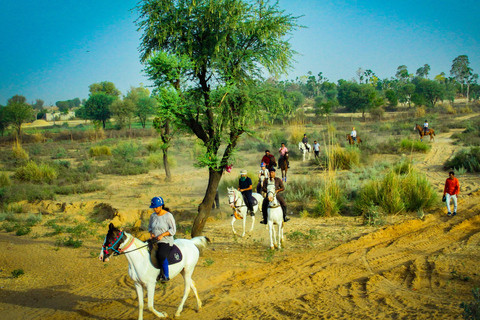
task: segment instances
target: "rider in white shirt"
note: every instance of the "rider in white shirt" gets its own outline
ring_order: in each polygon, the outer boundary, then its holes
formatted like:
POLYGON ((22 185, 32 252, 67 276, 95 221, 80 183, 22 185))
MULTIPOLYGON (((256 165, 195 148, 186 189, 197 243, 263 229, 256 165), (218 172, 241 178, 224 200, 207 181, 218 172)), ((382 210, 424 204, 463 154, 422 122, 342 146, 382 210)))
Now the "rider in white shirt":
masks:
POLYGON ((353 128, 352 126, 352 130, 351 134, 350 134, 354 141, 355 141, 357 140, 356 135, 357 137, 357 133, 354 126, 353 128))
POLYGON ((423 126, 424 128, 424 134, 426 135, 428 131, 428 123, 426 119, 425 122, 423 126))

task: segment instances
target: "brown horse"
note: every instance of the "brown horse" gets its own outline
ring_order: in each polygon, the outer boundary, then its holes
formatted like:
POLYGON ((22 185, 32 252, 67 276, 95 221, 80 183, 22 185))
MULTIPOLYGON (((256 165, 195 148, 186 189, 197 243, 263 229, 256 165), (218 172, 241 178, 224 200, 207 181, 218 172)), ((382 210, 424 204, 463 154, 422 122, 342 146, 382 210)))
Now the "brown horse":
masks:
MULTIPOLYGON (((350 134, 347 134, 347 142, 348 140, 350 145, 351 145, 355 144, 355 140, 351 136, 350 134)), ((357 136, 356 138, 356 142, 357 144, 362 143, 362 142, 361 138, 357 136)))
POLYGON ((428 129, 426 133, 425 133, 423 129, 420 125, 416 124, 414 130, 418 131, 418 132, 420 136, 421 141, 423 141, 423 137, 427 135, 431 136, 430 137, 430 141, 434 140, 435 133, 433 129, 428 129))
POLYGON ((287 180, 288 163, 289 155, 287 151, 284 156, 280 159, 279 160, 279 165, 281 169, 282 177, 282 181, 286 182, 287 180))

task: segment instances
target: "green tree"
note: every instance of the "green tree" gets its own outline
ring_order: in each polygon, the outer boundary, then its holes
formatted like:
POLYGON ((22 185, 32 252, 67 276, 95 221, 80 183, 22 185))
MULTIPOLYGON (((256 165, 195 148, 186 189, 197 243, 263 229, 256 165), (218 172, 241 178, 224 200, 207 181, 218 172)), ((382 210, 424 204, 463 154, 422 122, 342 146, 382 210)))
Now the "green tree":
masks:
POLYGON ((416 72, 417 76, 423 78, 427 78, 430 70, 430 66, 427 64, 426 64, 422 67, 418 68, 416 72))
POLYGON ((407 69, 407 66, 403 65, 402 65, 398 67, 397 70, 395 77, 400 81, 405 83, 409 81, 410 77, 410 75, 407 69))
POLYGON ((26 103, 26 98, 23 96, 17 95, 9 99, 6 108, 5 106, 3 112, 5 119, 5 121, 11 124, 15 128, 18 139, 21 135, 21 127, 23 123, 31 119, 33 115, 33 110, 31 106, 26 103))
POLYGON ((94 95, 94 94, 102 92, 106 94, 111 96, 118 97, 122 94, 121 93, 115 86, 114 83, 107 81, 103 81, 103 82, 91 84, 89 88, 90 95, 94 95))
POLYGON ((375 106, 377 98, 375 88, 368 84, 360 84, 344 81, 346 82, 342 82, 338 90, 338 100, 340 104, 345 106, 349 112, 356 112, 361 111, 364 119, 365 119, 365 112, 369 109, 375 106))
POLYGON ((146 96, 142 96, 138 99, 135 113, 136 115, 139 119, 143 129, 144 127, 145 129, 146 125, 147 118, 155 113, 155 111, 157 104, 157 100, 154 98, 146 96))
POLYGON ((9 124, 9 120, 5 113, 5 107, 1 105, 0 106, 0 131, 2 138, 4 135, 4 133, 7 128, 8 128, 9 124))
POLYGON ((101 121, 104 129, 105 127, 107 119, 108 120, 111 118, 112 114, 110 110, 110 107, 117 98, 114 96, 109 95, 103 92, 98 92, 91 95, 87 101, 85 105, 85 114, 86 118, 92 120, 97 121, 101 121))
POLYGON ((412 96, 415 92, 416 87, 415 84, 411 83, 407 83, 398 87, 397 92, 397 96, 400 102, 404 104, 404 107, 408 102, 408 106, 411 107, 412 97, 412 96))
POLYGON ((398 98, 394 90, 388 89, 390 90, 385 91, 385 96, 388 101, 390 106, 396 107, 398 104, 398 98))
POLYGON ((463 97, 463 87, 466 82, 468 78, 471 74, 472 70, 469 66, 470 63, 467 55, 461 55, 454 59, 452 63, 452 67, 450 71, 450 75, 455 78, 455 80, 461 84, 461 93, 463 97))
POLYGON ((207 152, 198 159, 199 165, 209 167, 209 180, 205 196, 198 208, 198 213, 192 229, 192 237, 201 234, 210 212, 217 188, 225 167, 231 163, 239 136, 247 130, 249 121, 255 117, 255 113, 261 106, 251 97, 262 93, 256 81, 264 69, 274 76, 287 71, 294 53, 286 37, 296 28, 296 18, 283 13, 276 3, 270 6, 269 1, 260 1, 253 4, 240 0, 201 0, 193 1, 145 0, 139 5, 140 15, 138 26, 144 31, 140 47, 142 60, 148 62, 147 72, 158 87, 165 87, 166 83, 176 90, 180 98, 180 103, 169 110, 182 125, 196 135, 203 143, 207 152), (222 155, 218 153, 223 141, 226 145, 222 155))
POLYGON ((121 100, 117 99, 111 104, 110 109, 112 116, 115 120, 116 127, 120 129, 126 127, 131 129, 131 125, 137 108, 133 101, 131 99, 127 99, 121 100))
POLYGON ((426 79, 422 79, 416 84, 416 88, 415 92, 422 97, 424 102, 422 103, 420 99, 417 99, 417 102, 420 103, 425 104, 430 107, 434 107, 437 102, 443 100, 445 95, 445 86, 435 81, 426 79))
POLYGON ((43 109, 44 101, 45 100, 37 99, 36 100, 35 104, 33 104, 33 108, 37 110, 41 110, 43 109))

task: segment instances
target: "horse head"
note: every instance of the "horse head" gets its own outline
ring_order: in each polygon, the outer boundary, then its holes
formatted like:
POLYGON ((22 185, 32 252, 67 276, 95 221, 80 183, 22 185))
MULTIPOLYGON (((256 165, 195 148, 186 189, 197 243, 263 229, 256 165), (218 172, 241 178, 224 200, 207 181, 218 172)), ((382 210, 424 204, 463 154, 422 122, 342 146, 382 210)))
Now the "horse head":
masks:
POLYGON ((101 253, 99 258, 104 262, 108 261, 110 255, 115 252, 115 253, 119 254, 118 248, 120 247, 124 233, 122 230, 120 230, 113 225, 113 223, 110 223, 108 231, 103 244, 101 253))
POLYGON ((238 190, 233 187, 229 188, 227 188, 228 192, 229 204, 233 209, 235 206, 235 204, 238 199, 241 199, 241 196, 237 193, 241 193, 238 190))
POLYGON ((271 204, 276 205, 277 203, 275 188, 275 185, 272 184, 267 186, 267 197, 270 203, 271 204))
POLYGON ((289 154, 287 151, 284 156, 285 160, 289 160, 289 154))

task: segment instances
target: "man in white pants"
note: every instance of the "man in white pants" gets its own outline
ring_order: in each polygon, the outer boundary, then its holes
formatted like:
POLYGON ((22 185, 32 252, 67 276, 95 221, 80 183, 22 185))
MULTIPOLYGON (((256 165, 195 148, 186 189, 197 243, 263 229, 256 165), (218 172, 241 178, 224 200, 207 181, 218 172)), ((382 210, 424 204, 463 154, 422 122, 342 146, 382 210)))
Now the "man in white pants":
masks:
POLYGON ((454 177, 454 172, 450 170, 449 174, 449 178, 446 179, 443 196, 445 197, 446 195, 446 203, 448 212, 447 215, 450 216, 454 216, 456 215, 457 207, 457 196, 459 193, 460 188, 458 179, 454 177), (453 215, 451 212, 450 203, 450 199, 452 199, 454 204, 454 208, 453 215))

